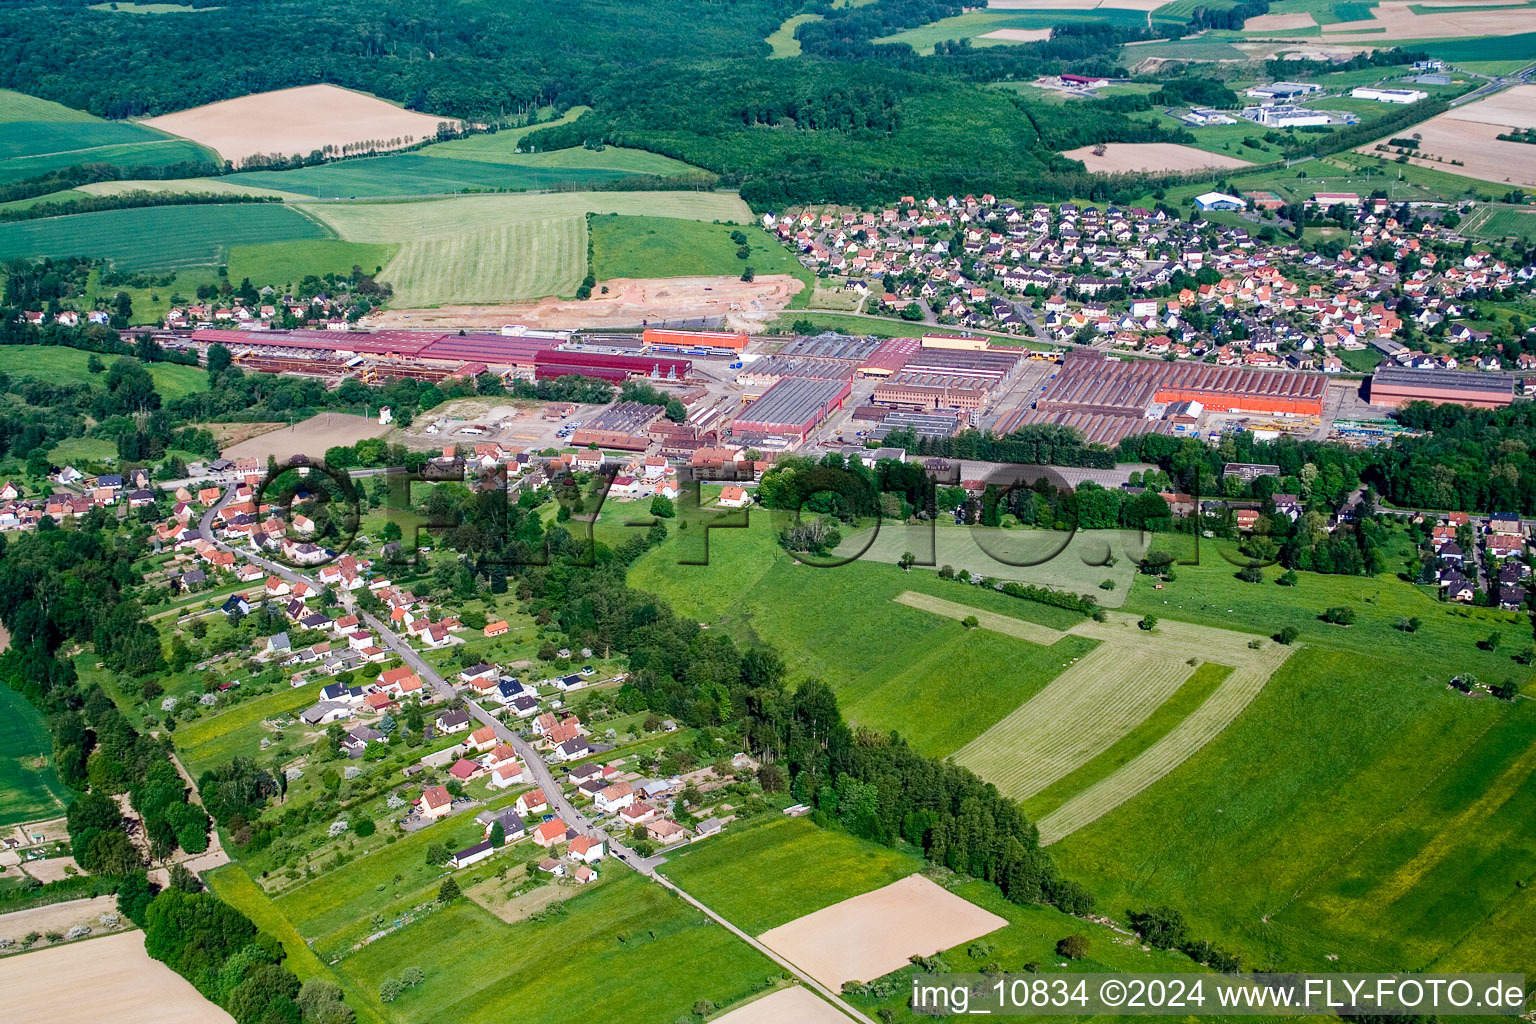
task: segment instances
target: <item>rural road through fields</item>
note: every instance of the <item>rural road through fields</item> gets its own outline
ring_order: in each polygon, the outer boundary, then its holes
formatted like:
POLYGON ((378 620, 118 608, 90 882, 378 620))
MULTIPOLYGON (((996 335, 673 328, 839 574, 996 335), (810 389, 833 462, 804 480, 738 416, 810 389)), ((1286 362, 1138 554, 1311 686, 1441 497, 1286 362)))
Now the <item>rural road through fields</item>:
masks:
MULTIPOLYGON (((546 762, 533 746, 474 701, 466 700, 466 706, 477 720, 495 729, 497 736, 513 746, 563 821, 579 833, 606 841, 610 851, 634 869, 668 889, 785 970, 861 1024, 876 1024, 834 992, 657 872, 656 868, 665 861, 663 857, 641 858, 630 848, 608 835, 606 831, 580 814, 564 795, 546 762)), ((290 582, 303 582, 318 589, 318 582, 287 567, 244 550, 239 551, 215 535, 212 520, 231 500, 235 489, 229 488, 219 502, 204 513, 199 522, 200 537, 226 551, 235 553, 290 582)), ((412 648, 374 616, 359 610, 360 616, 380 635, 381 639, 441 695, 452 698, 455 694, 453 687, 412 648)), ((343 603, 351 607, 350 595, 346 595, 343 603)))

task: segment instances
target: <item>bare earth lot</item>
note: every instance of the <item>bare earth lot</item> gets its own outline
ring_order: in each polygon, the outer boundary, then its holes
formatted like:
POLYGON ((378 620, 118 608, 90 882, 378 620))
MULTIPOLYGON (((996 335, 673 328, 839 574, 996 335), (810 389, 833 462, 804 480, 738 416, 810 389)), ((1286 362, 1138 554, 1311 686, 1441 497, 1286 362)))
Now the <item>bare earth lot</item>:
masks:
POLYGON ((81 873, 72 856, 63 856, 30 861, 23 863, 22 871, 44 883, 62 880, 69 876, 71 867, 77 873, 81 873))
POLYGON ((111 1021, 115 1024, 233 1024, 235 1018, 202 997, 190 983, 145 953, 143 932, 134 931, 69 944, 0 960, 0 992, 5 993, 6 1015, 10 1020, 45 1022, 72 1021, 111 1021))
POLYGON ((651 279, 613 279, 599 283, 609 289, 605 296, 599 287, 588 301, 546 298, 530 304, 447 305, 429 309, 390 309, 366 318, 369 327, 434 329, 493 328, 512 322, 543 328, 575 328, 585 326, 628 326, 650 321, 726 316, 735 320, 762 321, 783 310, 803 284, 790 275, 764 275, 746 283, 731 277, 706 277, 651 279))
POLYGON ((1311 13, 1304 12, 1292 14, 1268 14, 1248 18, 1244 24, 1244 31, 1274 31, 1299 29, 1313 27, 1315 23, 1311 13))
POLYGON ((797 986, 778 991, 740 1007, 716 1019, 713 1024, 818 1024, 849 1024, 848 1017, 804 987, 797 986))
MULTIPOLYGON (((1441 114, 1414 128, 1414 133, 1420 137, 1418 155, 1409 158, 1411 163, 1493 182, 1536 187, 1536 145, 1498 140, 1496 136, 1510 128, 1536 127, 1536 86, 1522 85, 1496 94, 1486 99, 1441 114), (1452 159, 1463 161, 1460 166, 1450 165, 1452 159)), ((1375 142, 1359 151, 1374 154, 1375 142)))
POLYGON ((377 419, 334 412, 319 414, 292 426, 270 431, 240 442, 223 450, 224 457, 231 459, 254 457, 264 460, 270 455, 280 461, 300 453, 319 459, 329 447, 341 445, 351 445, 360 440, 381 436, 393 428, 377 424, 377 419))
POLYGON ((1004 919, 953 894, 923 876, 915 874, 879 889, 846 900, 763 933, 758 939, 825 985, 838 990, 848 980, 868 981, 904 966, 913 954, 931 954, 984 935, 1008 923, 1004 919))
POLYGON ((1010 42, 1026 43, 1051 39, 1052 30, 1048 28, 1044 29, 1009 29, 1005 28, 986 33, 979 38, 988 39, 998 39, 1010 42))
POLYGON ((1082 161, 1089 172, 1106 173, 1145 171, 1182 171, 1206 168, 1229 168, 1249 166, 1249 162, 1200 150, 1193 147, 1168 143, 1116 143, 1106 146, 1103 155, 1095 155, 1093 146, 1087 146, 1063 153, 1067 157, 1082 161))
POLYGON ((333 86, 321 84, 260 93, 146 119, 143 124, 204 144, 238 167, 253 154, 306 155, 325 146, 368 141, 380 142, 380 148, 390 148, 388 140, 409 138, 419 141, 435 134, 439 123, 456 120, 406 110, 374 97, 333 86))

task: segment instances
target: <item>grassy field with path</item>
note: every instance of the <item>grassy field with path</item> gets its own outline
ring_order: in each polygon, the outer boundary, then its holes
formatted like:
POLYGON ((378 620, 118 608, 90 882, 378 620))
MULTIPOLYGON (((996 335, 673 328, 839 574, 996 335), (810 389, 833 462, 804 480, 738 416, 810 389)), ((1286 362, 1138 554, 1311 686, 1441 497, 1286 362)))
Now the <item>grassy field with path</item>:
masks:
MULTIPOLYGON (((87 368, 91 353, 66 347, 25 345, 0 347, 0 370, 14 377, 32 376, 51 384, 63 384, 83 382, 102 388, 104 375, 92 375, 87 368)), ((146 368, 155 382, 157 390, 168 402, 206 388, 207 372, 197 367, 167 363, 150 363, 146 368)), ((127 356, 99 355, 101 362, 108 367, 127 356)), ((72 439, 65 444, 82 442, 90 439, 72 439)))

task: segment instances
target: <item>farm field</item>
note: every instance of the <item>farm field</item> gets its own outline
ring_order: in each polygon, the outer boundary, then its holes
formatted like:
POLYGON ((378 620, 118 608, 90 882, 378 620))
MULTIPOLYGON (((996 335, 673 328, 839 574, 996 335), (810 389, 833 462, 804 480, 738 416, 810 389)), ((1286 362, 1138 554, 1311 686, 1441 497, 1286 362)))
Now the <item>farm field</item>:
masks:
POLYGON ((222 261, 231 246, 326 237, 328 230, 309 218, 277 203, 152 207, 105 211, 0 224, 0 258, 88 255, 101 257, 122 270, 161 270, 212 265, 222 261))
MULTIPOLYGON (((100 378, 87 370, 90 353, 72 348, 27 345, 0 347, 0 371, 13 376, 32 376, 51 384, 86 382, 101 386, 100 378)), ((145 367, 155 381, 156 389, 166 401, 178 399, 206 387, 207 372, 197 367, 166 363, 150 363, 145 367)), ((101 362, 109 367, 117 361, 133 357, 114 355, 100 355, 101 362)))
POLYGON ((616 192, 518 196, 481 196, 386 204, 317 204, 307 208, 349 241, 402 245, 379 276, 395 288, 394 307, 508 302, 574 292, 586 270, 586 213, 613 213, 702 220, 747 220, 751 215, 737 195, 722 193, 674 192, 616 192))
POLYGON ((454 303, 467 304, 534 299, 549 295, 573 295, 585 273, 587 229, 582 217, 557 217, 437 238, 404 241, 379 276, 393 287, 395 307, 419 307, 454 303))
POLYGON ((63 813, 70 798, 70 792, 60 780, 51 760, 52 740, 43 718, 26 699, 7 686, 0 689, 0 828, 63 813))
POLYGON ((1250 161, 1208 152, 1191 146, 1169 143, 1113 143, 1104 147, 1104 154, 1095 153, 1097 147, 1087 146, 1065 152, 1063 156, 1082 161, 1091 173, 1116 173, 1130 171, 1186 171, 1207 168, 1228 169, 1252 165, 1250 161))
POLYGON ((1472 236, 1490 239, 1517 238, 1529 243, 1536 242, 1536 212, 1513 207, 1484 206, 1466 219, 1460 229, 1462 233, 1472 236))
POLYGON ((1022 801, 1031 817, 1037 819, 1054 810, 1072 796, 1089 788, 1113 774, 1162 738, 1204 703, 1232 671, 1231 667, 1201 662, 1177 690, 1138 724, 1103 751, 1052 783, 1022 801))
POLYGON ((287 919, 278 911, 262 889, 251 878, 240 864, 228 864, 207 873, 204 877, 210 889, 226 903, 237 908, 255 923, 264 932, 278 939, 282 944, 287 956, 286 965, 302 980, 313 978, 337 980, 331 970, 320 961, 287 919))
POLYGON ((323 277, 326 273, 347 274, 355 264, 370 273, 380 271, 397 250, 397 246, 381 243, 360 243, 329 239, 306 240, 231 247, 227 267, 229 280, 236 283, 248 278, 259 287, 265 284, 277 286, 296 284, 308 275, 323 277))
POLYGON ((380 148, 389 148, 393 139, 396 146, 434 136, 442 123, 458 124, 456 120, 412 111, 372 96, 330 85, 311 85, 245 96, 146 119, 144 125, 198 142, 238 167, 253 155, 305 155, 325 147, 372 141, 380 148))
POLYGON ((958 945, 1004 926, 1007 920, 953 894, 922 875, 915 874, 883 887, 848 899, 761 934, 760 941, 822 983, 836 990, 849 980, 868 981, 907 965, 911 956, 958 945))
MULTIPOLYGON (((517 152, 524 138, 532 129, 506 129, 492 134, 484 134, 430 145, 417 152, 423 157, 511 165, 529 168, 602 170, 628 174, 655 176, 670 176, 705 173, 700 169, 678 160, 648 151, 617 146, 605 146, 594 149, 579 147, 547 151, 517 152)), ((558 122, 546 122, 542 127, 573 120, 589 108, 575 107, 558 122)))
POLYGON ((173 737, 177 750, 189 772, 196 778, 206 769, 239 756, 255 757, 260 753, 260 740, 272 734, 259 724, 269 717, 296 712, 315 702, 321 683, 310 683, 300 687, 283 689, 244 700, 215 715, 186 724, 176 730, 173 737))
POLYGON ((794 1021, 798 1024, 845 1024, 850 1019, 842 1012, 802 985, 778 991, 737 1008, 716 1019, 717 1024, 779 1024, 784 1021, 794 1021))
POLYGON ((742 260, 730 235, 741 228, 678 218, 602 214, 593 216, 589 222, 593 247, 593 272, 600 281, 616 278, 643 278, 737 276, 748 266, 757 274, 793 274, 810 282, 811 274, 781 245, 755 230, 746 232, 750 254, 742 260))
POLYGON ((882 887, 922 869, 921 857, 854 837, 844 832, 820 827, 806 819, 775 816, 732 824, 723 834, 703 843, 687 846, 671 856, 660 872, 747 933, 755 935, 857 895, 882 887))
MULTIPOLYGON (((1222 731, 1247 707, 1274 671, 1291 654, 1290 648, 1229 630, 1165 621, 1149 632, 1139 628, 1135 617, 1112 613, 1103 621, 1085 621, 1073 626, 1068 635, 1100 642, 1090 655, 1074 663, 1038 693, 957 752, 955 759, 1015 798, 1024 799, 1094 762, 1140 727, 1180 689, 1198 663, 1208 660, 1237 667, 1206 699, 1139 753, 1071 798, 1040 821, 1042 843, 1054 842, 1152 785, 1222 731)), ((983 630, 1014 633, 1039 627, 1009 623, 1004 616, 978 614, 965 604, 904 593, 896 600, 954 620, 974 614, 983 630)))
POLYGON ((856 562, 829 570, 800 565, 779 551, 768 515, 753 515, 748 531, 689 529, 687 535, 710 533, 709 565, 678 565, 679 557, 702 558, 701 549, 679 545, 680 532, 636 562, 629 573, 632 585, 663 597, 680 614, 726 629, 744 643, 760 637, 781 649, 792 677, 823 679, 837 692, 846 716, 855 723, 900 730, 919 751, 940 756, 949 754, 1002 718, 1095 645, 1091 638, 1055 636, 1051 647, 1008 636, 967 629, 957 621, 893 601, 908 590, 966 601, 979 609, 1065 629, 1081 619, 1076 613, 950 582, 924 572, 907 573, 875 562, 856 562), (988 701, 976 700, 976 679, 992 680, 988 701), (814 584, 819 601, 812 607, 796 596, 814 584))
POLYGON ((654 884, 606 861, 603 873, 614 875, 564 901, 561 914, 542 922, 527 920, 509 925, 464 900, 370 944, 339 962, 338 969, 359 989, 371 992, 406 965, 419 965, 426 980, 381 1010, 386 1020, 406 1024, 451 1020, 480 1024, 516 1019, 538 1020, 573 1019, 671 1024, 702 998, 723 1006, 742 1000, 778 977, 778 967, 654 884))
POLYGON ((136 123, 102 120, 82 111, 6 89, 0 92, 0 185, 40 175, 72 165, 87 163, 107 163, 125 167, 159 167, 187 161, 212 161, 213 154, 201 146, 136 123))
POLYGON ((442 194, 470 191, 531 191, 608 183, 629 176, 629 172, 608 167, 532 165, 433 157, 422 151, 349 160, 290 170, 251 170, 232 175, 227 179, 234 186, 251 186, 269 190, 279 190, 320 199, 376 198, 442 194))
MULTIPOLYGON (((1457 159, 1455 173, 1494 183, 1536 188, 1536 146, 1499 140, 1495 137, 1511 128, 1529 128, 1529 111, 1536 102, 1536 86, 1520 85, 1459 108, 1447 111, 1413 127, 1419 140, 1418 155, 1409 156, 1409 162, 1419 166, 1442 167, 1457 159)), ((1375 142, 1359 152, 1374 152, 1375 142)))
POLYGON ((1410 969, 1429 966, 1469 941, 1491 950, 1485 969, 1518 969, 1531 962, 1531 948, 1504 931, 1530 913, 1529 897, 1514 884, 1536 870, 1536 843, 1514 824, 1531 813, 1530 704, 1470 699, 1443 686, 1443 664, 1308 646, 1297 652, 1231 727, 1152 788, 1062 840, 1053 851, 1068 874, 1087 884, 1107 907, 1172 902, 1189 918, 1192 931, 1239 950, 1249 964, 1284 963, 1302 969, 1410 969))
POLYGON ((0 959, 0 990, 6 993, 8 1012, 23 1020, 50 1021, 71 1019, 116 1021, 122 1024, 233 1024, 234 1017, 208 1001, 187 981, 169 967, 149 957, 144 949, 144 933, 135 930, 58 946, 0 959), (69 984, 58 984, 67 977, 69 984))
POLYGON ((1077 8, 1068 2, 1053 7, 999 10, 995 4, 984 10, 951 16, 929 24, 876 39, 876 44, 905 43, 922 55, 933 54, 936 43, 965 39, 979 47, 1009 44, 1020 40, 992 34, 1001 31, 1023 31, 1036 32, 1069 22, 1105 22, 1121 24, 1145 24, 1148 18, 1144 11, 1097 7, 1077 8))
POLYGON ((77 187, 80 193, 99 196, 138 192, 147 192, 171 194, 247 195, 285 200, 305 198, 299 193, 244 184, 232 177, 215 178, 117 180, 87 183, 77 187))

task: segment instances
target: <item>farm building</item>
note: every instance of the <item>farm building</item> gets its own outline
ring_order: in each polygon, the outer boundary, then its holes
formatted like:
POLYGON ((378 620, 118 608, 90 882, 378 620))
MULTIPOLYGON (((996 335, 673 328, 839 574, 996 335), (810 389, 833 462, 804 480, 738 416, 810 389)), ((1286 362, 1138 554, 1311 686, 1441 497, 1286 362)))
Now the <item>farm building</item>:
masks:
POLYGON ((761 398, 747 406, 732 424, 732 432, 737 438, 745 435, 781 437, 793 444, 801 443, 834 409, 839 408, 851 392, 849 383, 842 381, 820 381, 801 378, 784 378, 767 390, 761 398))
POLYGON ((638 451, 644 451, 650 444, 649 428, 663 415, 664 406, 633 402, 620 402, 601 411, 574 432, 571 442, 579 447, 597 443, 598 447, 638 451))
POLYGON ((648 329, 643 332, 643 342, 652 349, 659 351, 672 351, 693 354, 734 356, 745 349, 749 336, 743 332, 721 332, 648 329))
POLYGON ((1510 405, 1513 401, 1515 377, 1507 374, 1473 373, 1448 370, 1384 367, 1372 374, 1369 385, 1369 400, 1371 404, 1399 407, 1413 401, 1423 401, 1435 404, 1456 404, 1479 408, 1497 408, 1510 405))

